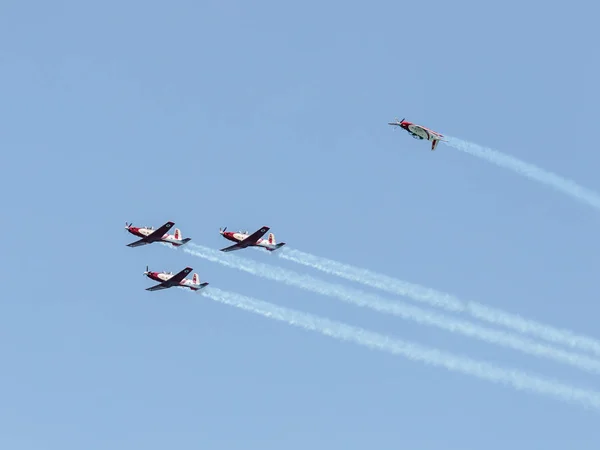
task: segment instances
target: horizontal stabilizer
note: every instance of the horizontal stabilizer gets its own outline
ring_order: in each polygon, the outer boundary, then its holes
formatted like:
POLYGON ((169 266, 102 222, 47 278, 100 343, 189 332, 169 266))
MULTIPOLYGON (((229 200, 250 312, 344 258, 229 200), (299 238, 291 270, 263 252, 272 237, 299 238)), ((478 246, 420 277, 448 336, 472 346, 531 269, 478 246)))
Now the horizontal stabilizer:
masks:
POLYGON ((287 244, 284 242, 281 243, 279 243, 274 246, 270 248, 266 248, 270 251, 275 251, 285 245, 287 244))

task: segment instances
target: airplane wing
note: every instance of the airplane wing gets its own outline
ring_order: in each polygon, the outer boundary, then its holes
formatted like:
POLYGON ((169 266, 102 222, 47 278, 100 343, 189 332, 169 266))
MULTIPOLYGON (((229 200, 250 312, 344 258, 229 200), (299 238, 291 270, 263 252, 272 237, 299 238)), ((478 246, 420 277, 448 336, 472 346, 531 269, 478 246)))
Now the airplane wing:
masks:
POLYGON ((246 248, 246 246, 240 244, 239 242, 228 247, 220 249, 220 251, 227 252, 229 252, 246 248))
POLYGON ((186 277, 193 269, 191 267, 187 267, 169 279, 167 282, 170 285, 176 285, 186 277))
POLYGON ((146 289, 148 291, 153 291, 166 289, 172 287, 169 285, 164 284, 166 283, 163 283, 156 285, 146 289))
POLYGON ((144 238, 129 244, 126 245, 129 247, 136 247, 149 244, 151 242, 149 242, 144 238))
POLYGON ((152 233, 145 238, 148 242, 153 242, 159 240, 174 224, 174 222, 169 221, 160 227, 152 233))
POLYGON ((266 226, 263 226, 262 228, 248 236, 247 238, 242 241, 243 242, 247 244, 256 243, 270 228, 266 226))

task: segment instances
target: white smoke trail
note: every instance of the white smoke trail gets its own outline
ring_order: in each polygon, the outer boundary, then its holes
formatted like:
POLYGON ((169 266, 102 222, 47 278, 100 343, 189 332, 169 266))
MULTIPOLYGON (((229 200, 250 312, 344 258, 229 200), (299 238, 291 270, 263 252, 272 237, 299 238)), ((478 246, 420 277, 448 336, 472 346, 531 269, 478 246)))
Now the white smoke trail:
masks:
POLYGON ((600 195, 590 190, 579 185, 573 181, 563 178, 555 174, 540 168, 532 164, 524 162, 512 156, 456 138, 450 136, 446 136, 445 144, 464 152, 486 160, 495 164, 501 167, 507 168, 515 172, 534 180, 547 185, 595 208, 600 208, 600 195))
POLYGON ((465 374, 496 383, 508 385, 517 390, 531 392, 555 398, 569 403, 582 405, 586 408, 600 409, 600 393, 570 386, 557 381, 536 376, 514 369, 501 368, 489 363, 451 354, 434 348, 430 348, 417 344, 392 338, 360 328, 272 304, 233 293, 226 292, 209 286, 202 295, 213 300, 311 331, 315 331, 338 340, 352 342, 373 349, 383 351, 434 366, 446 368, 448 370, 465 374))
POLYGON ((600 342, 595 339, 575 334, 569 330, 559 329, 524 318, 520 316, 489 307, 473 301, 465 302, 449 294, 373 272, 365 269, 352 266, 285 247, 277 253, 280 258, 289 260, 315 269, 394 294, 408 297, 412 299, 454 312, 466 313, 477 319, 485 321, 553 342, 574 348, 582 351, 586 350, 600 356, 600 342))
POLYGON ((458 333, 490 343, 502 346, 540 357, 545 357, 556 361, 574 366, 589 372, 600 373, 600 361, 586 356, 574 354, 504 332, 483 327, 470 322, 449 317, 414 306, 398 302, 391 302, 374 295, 342 286, 325 282, 316 278, 277 267, 230 255, 194 244, 192 249, 188 247, 183 250, 190 254, 265 278, 280 282, 344 301, 358 306, 367 307, 383 313, 392 314, 422 324, 433 326, 452 332, 458 333))

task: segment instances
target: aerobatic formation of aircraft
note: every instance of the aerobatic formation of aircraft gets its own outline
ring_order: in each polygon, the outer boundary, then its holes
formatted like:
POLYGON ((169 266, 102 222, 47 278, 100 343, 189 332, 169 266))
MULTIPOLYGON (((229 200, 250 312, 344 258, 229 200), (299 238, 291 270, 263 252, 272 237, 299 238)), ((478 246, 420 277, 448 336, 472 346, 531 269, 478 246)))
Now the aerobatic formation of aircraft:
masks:
POLYGON ((167 231, 173 227, 174 222, 169 221, 157 229, 155 231, 153 227, 134 227, 132 223, 126 223, 125 229, 132 234, 141 238, 142 239, 126 245, 130 247, 135 247, 150 244, 154 242, 163 242, 168 243, 176 247, 178 247, 185 244, 191 240, 191 238, 182 239, 182 235, 180 230, 176 228, 173 235, 167 234, 167 231))
POLYGON ((396 122, 388 122, 388 124, 393 126, 397 126, 405 130, 411 134, 413 138, 418 139, 424 139, 432 142, 431 151, 435 150, 440 140, 443 140, 444 136, 439 133, 422 126, 407 121, 403 119, 400 121, 396 118, 396 122))
POLYGON ((153 291, 167 289, 173 287, 183 287, 188 288, 194 291, 198 291, 206 287, 210 283, 206 282, 201 283, 197 273, 194 273, 192 279, 187 279, 186 276, 193 270, 191 267, 187 267, 175 275, 171 272, 160 272, 150 271, 147 265, 144 275, 153 280, 159 282, 159 284, 145 289, 148 291, 153 291))
MULTIPOLYGON (((223 252, 229 252, 244 249, 250 247, 259 247, 271 252, 276 251, 286 244, 285 242, 277 243, 273 233, 269 233, 268 238, 263 240, 264 235, 270 230, 269 226, 264 226, 251 234, 246 231, 233 232, 227 231, 227 227, 219 230, 220 236, 235 243, 219 250, 223 252)), ((183 238, 180 230, 176 228, 173 235, 167 233, 176 223, 169 221, 155 230, 153 227, 135 227, 130 223, 126 223, 125 230, 141 239, 126 245, 130 247, 136 247, 158 242, 166 243, 175 247, 179 247, 189 242, 191 238, 183 238)), ((187 267, 175 275, 170 272, 158 272, 150 271, 147 266, 144 275, 153 280, 160 283, 145 290, 151 291, 167 289, 173 287, 185 287, 197 292, 208 286, 208 282, 200 282, 198 274, 194 273, 192 279, 185 278, 194 269, 187 267)), ((407 131, 413 138, 431 141, 431 151, 435 150, 440 140, 445 140, 442 134, 411 122, 396 119, 395 122, 388 122, 389 125, 397 126, 407 131)))
POLYGON ((247 231, 231 232, 226 231, 227 227, 218 230, 225 239, 235 242, 235 244, 221 249, 224 252, 229 252, 246 248, 251 246, 262 247, 269 251, 274 251, 285 245, 285 242, 280 243, 276 243, 275 237, 273 233, 269 233, 268 239, 262 239, 262 236, 271 228, 264 226, 250 235, 247 231))
MULTIPOLYGON (((131 223, 127 223, 125 228, 128 232, 142 238, 126 246, 131 247, 136 247, 156 242, 163 242, 179 247, 189 242, 191 238, 183 239, 180 230, 176 229, 173 235, 167 234, 168 230, 174 226, 174 222, 170 221, 155 230, 153 227, 134 227, 131 223)), ((285 243, 276 243, 274 234, 270 233, 267 239, 262 239, 263 235, 269 231, 270 227, 264 226, 257 231, 251 234, 247 232, 227 232, 226 228, 219 230, 221 235, 235 244, 220 250, 226 252, 246 248, 251 246, 262 247, 269 251, 274 251, 282 247, 285 243)), ((201 283, 198 274, 194 273, 191 280, 185 277, 194 269, 187 267, 175 275, 171 272, 162 272, 150 271, 146 265, 145 276, 160 283, 145 290, 151 291, 167 289, 173 287, 181 287, 188 288, 194 291, 199 291, 208 286, 208 282, 201 283)))

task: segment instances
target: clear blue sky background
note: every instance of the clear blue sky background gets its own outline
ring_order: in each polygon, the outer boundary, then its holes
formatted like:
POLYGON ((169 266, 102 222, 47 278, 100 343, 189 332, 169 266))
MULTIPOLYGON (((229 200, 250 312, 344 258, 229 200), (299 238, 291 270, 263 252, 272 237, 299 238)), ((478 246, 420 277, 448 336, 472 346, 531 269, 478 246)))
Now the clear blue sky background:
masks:
MULTIPOLYGON (((596 130, 598 119, 597 5, 592 2, 548 3, 525 2, 302 2, 180 1, 32 2, 7 0, 0 5, 0 142, 2 153, 3 234, 0 263, 3 279, 0 316, 0 448, 12 449, 278 449, 337 448, 502 449, 507 448, 598 449, 599 414, 547 398, 344 343, 213 302, 177 289, 149 294, 143 268, 177 271, 189 264, 214 286, 436 347, 600 389, 599 379, 566 367, 260 279, 157 245, 131 249, 124 245, 136 239, 123 230, 125 221, 157 226, 171 219, 196 243, 221 249, 220 225, 251 230, 266 224, 291 247, 385 273, 598 338, 598 285, 600 212, 529 180, 443 145, 436 151, 385 124, 396 116, 512 154, 600 191, 596 130)), ((267 253, 248 251, 240 255, 307 271, 267 253)))

